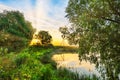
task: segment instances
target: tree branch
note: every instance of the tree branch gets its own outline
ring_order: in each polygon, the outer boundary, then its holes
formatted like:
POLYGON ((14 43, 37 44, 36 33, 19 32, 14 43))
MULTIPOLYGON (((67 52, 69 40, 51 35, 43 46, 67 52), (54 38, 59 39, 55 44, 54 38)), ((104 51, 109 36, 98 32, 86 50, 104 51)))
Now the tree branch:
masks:
POLYGON ((115 20, 104 17, 100 17, 105 20, 107 20, 113 22, 120 24, 120 21, 115 20))
POLYGON ((111 0, 108 0, 108 3, 110 7, 114 14, 118 15, 119 17, 120 15, 119 8, 114 7, 118 5, 115 5, 114 0, 113 0, 113 4, 111 0))

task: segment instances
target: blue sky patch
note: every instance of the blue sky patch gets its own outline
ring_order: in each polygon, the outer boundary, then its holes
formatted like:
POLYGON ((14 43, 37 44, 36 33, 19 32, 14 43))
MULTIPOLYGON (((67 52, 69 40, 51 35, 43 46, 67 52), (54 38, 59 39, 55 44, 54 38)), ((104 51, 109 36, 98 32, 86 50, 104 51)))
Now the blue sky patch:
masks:
POLYGON ((62 2, 64 1, 60 0, 51 0, 51 3, 54 7, 54 5, 57 6, 62 5, 62 2))
POLYGON ((32 8, 33 7, 35 7, 36 6, 37 0, 30 0, 32 8))

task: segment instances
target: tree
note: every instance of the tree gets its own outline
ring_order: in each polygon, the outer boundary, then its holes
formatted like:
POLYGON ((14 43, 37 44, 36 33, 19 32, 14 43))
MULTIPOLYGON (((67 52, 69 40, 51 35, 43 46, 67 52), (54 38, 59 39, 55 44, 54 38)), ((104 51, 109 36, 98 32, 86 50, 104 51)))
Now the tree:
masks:
POLYGON ((39 38, 41 42, 42 44, 43 45, 47 45, 51 44, 52 38, 52 36, 46 31, 39 31, 38 34, 38 40, 39 38))
POLYGON ((62 34, 61 36, 63 39, 61 45, 64 46, 64 41, 66 37, 69 33, 68 29, 65 25, 65 27, 60 27, 59 30, 62 34))
POLYGON ((35 30, 32 26, 30 22, 25 20, 24 15, 18 11, 3 11, 3 13, 0 13, 0 31, 5 31, 13 35, 14 35, 28 39, 32 39, 32 36, 35 31, 35 30))
POLYGON ((60 36, 64 39, 62 40, 67 39, 68 39, 68 43, 72 45, 72 44, 76 44, 75 45, 79 43, 80 34, 77 32, 81 31, 77 28, 76 29, 73 27, 72 26, 69 30, 69 28, 65 26, 66 27, 60 27, 59 30, 62 34, 62 36, 60 36))
MULTIPOLYGON (((70 43, 75 43, 79 44, 79 50, 80 56, 79 54, 80 59, 83 59, 88 60, 91 62, 95 63, 97 67, 98 67, 102 66, 101 71, 103 74, 105 71, 108 80, 118 80, 118 74, 120 74, 120 53, 120 30, 120 1, 118 0, 69 0, 68 7, 67 5, 66 11, 67 15, 66 16, 72 24, 73 24, 69 30, 70 33, 66 36, 70 43), (104 66, 105 70, 103 72, 102 70, 104 66), (78 37, 76 39, 76 36, 80 36, 78 37), (71 38, 68 37, 73 37, 71 38)), ((105 76, 104 74, 103 76, 105 76)))
POLYGON ((63 35, 61 36, 64 40, 66 38, 64 37, 68 34, 69 34, 68 28, 66 26, 64 27, 60 27, 59 30, 63 35))
POLYGON ((15 51, 20 50, 20 49, 25 47, 25 46, 29 44, 29 42, 32 38, 33 34, 35 31, 35 30, 32 26, 30 22, 25 20, 24 16, 21 12, 17 11, 2 11, 4 12, 0 13, 0 35, 1 33, 0 38, 0 47, 3 47, 8 48, 9 51, 15 51))

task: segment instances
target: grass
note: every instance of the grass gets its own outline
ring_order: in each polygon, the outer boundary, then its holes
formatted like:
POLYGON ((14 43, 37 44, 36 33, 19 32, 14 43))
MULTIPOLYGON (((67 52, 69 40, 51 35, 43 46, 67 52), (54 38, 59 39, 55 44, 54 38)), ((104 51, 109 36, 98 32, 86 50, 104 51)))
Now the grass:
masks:
POLYGON ((56 68, 56 64, 52 59, 51 61, 52 54, 53 56, 52 52, 56 49, 55 48, 43 47, 35 46, 31 46, 33 47, 29 47, 23 50, 19 53, 11 53, 0 56, 0 80, 97 80, 97 78, 95 79, 89 79, 91 78, 84 76, 86 77, 79 77, 77 73, 70 72, 69 70, 61 68, 59 69, 56 68))

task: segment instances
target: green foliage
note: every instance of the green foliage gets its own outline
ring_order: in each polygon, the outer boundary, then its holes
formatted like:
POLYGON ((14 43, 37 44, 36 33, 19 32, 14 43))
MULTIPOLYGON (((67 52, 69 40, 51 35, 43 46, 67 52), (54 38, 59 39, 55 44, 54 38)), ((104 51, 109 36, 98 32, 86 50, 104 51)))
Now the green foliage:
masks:
POLYGON ((5 80, 17 80, 15 79, 20 80, 85 80, 83 79, 88 80, 98 80, 96 79, 92 79, 86 76, 82 77, 79 77, 78 74, 68 71, 70 70, 59 68, 61 69, 56 69, 56 65, 55 63, 51 63, 53 62, 50 57, 52 56, 51 52, 55 49, 51 48, 41 47, 35 46, 37 47, 32 47, 26 48, 26 49, 21 51, 21 52, 17 54, 13 53, 8 54, 1 57, 0 58, 0 79, 5 80), (47 57, 43 58, 46 59, 47 63, 42 60, 41 59, 41 58, 46 55, 47 56, 49 55, 49 57, 47 57))
POLYGON ((13 80, 15 78, 24 79, 39 80, 42 75, 41 71, 40 70, 41 67, 43 66, 40 61, 31 56, 29 53, 20 53, 22 54, 18 54, 13 61, 15 62, 16 68, 14 71, 16 71, 12 74, 13 80))
POLYGON ((38 34, 38 40, 39 38, 41 42, 42 44, 43 45, 47 45, 51 44, 52 36, 46 31, 39 31, 38 34))
POLYGON ((6 52, 10 53, 8 52, 16 51, 16 52, 21 50, 22 49, 26 46, 28 45, 28 40, 24 39, 23 38, 12 35, 6 32, 0 32, 1 36, 0 34, 0 47, 2 48, 6 48, 9 50, 6 52))
MULTIPOLYGON (((14 65, 15 66, 11 69, 9 69, 9 67, 3 67, 3 72, 1 72, 0 77, 0 78, 5 79, 9 79, 9 78, 13 80, 15 79, 19 79, 21 80, 25 79, 36 80, 43 80, 41 79, 43 75, 43 74, 41 70, 43 68, 44 64, 42 64, 38 57, 42 56, 43 55, 47 53, 45 52, 50 52, 52 49, 45 50, 44 48, 39 48, 41 47, 37 48, 39 47, 33 48, 35 47, 32 47, 28 48, 24 50, 20 53, 19 54, 15 54, 8 58, 8 57, 6 58, 8 62, 9 61, 11 62, 7 64, 3 64, 4 62, 5 61, 1 62, 0 66, 1 65, 4 66, 9 64, 13 64, 13 65, 9 66, 12 67, 14 65)), ((9 54, 8 54, 9 56, 11 55, 9 54)))
POLYGON ((100 67, 102 74, 107 74, 102 76, 107 76, 106 78, 109 80, 118 80, 118 74, 120 74, 118 66, 119 68, 120 64, 120 37, 120 11, 120 1, 118 0, 69 0, 68 7, 67 5, 66 11, 67 15, 66 16, 72 24, 70 28, 71 29, 66 29, 70 32, 65 37, 68 39, 70 44, 79 44, 79 47, 80 59, 83 59, 88 60, 96 64, 97 68, 98 67, 102 66, 106 69, 102 71, 102 67, 101 69, 100 67))
POLYGON ((18 11, 2 11, 4 12, 0 13, 0 35, 1 33, 0 38, 0 47, 7 48, 8 50, 8 52, 15 51, 16 51, 16 52, 21 50, 22 48, 26 47, 29 43, 30 39, 32 39, 33 34, 35 30, 35 28, 34 30, 30 22, 25 20, 24 16, 23 15, 23 14, 18 11))
POLYGON ((18 11, 3 11, 3 13, 0 13, 0 31, 5 31, 12 34, 17 36, 22 37, 29 39, 32 39, 32 36, 34 32, 34 30, 31 25, 31 23, 25 20, 23 14, 18 11))
POLYGON ((0 56, 2 56, 8 53, 8 49, 6 48, 0 47, 0 56))
POLYGON ((69 33, 68 29, 65 25, 65 27, 60 27, 59 30, 63 35, 61 37, 64 39, 69 33))

